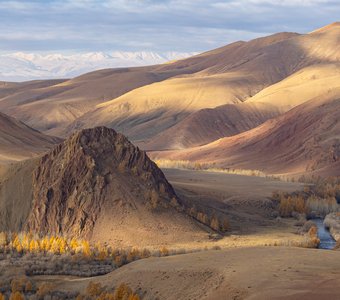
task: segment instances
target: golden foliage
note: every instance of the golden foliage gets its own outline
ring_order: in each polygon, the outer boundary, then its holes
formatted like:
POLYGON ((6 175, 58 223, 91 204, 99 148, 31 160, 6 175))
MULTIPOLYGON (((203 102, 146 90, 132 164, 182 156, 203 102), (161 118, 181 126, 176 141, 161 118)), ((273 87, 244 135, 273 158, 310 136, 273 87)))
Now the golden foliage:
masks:
POLYGON ((36 294, 39 298, 43 298, 44 297, 48 294, 54 290, 54 288, 53 284, 45 282, 46 283, 42 283, 38 288, 36 294))
POLYGON ((4 232, 0 232, 0 247, 3 247, 7 245, 8 241, 8 237, 6 233, 4 232))
POLYGON ((217 219, 218 218, 214 216, 211 220, 210 225, 210 227, 216 231, 219 231, 220 229, 220 227, 219 220, 217 219))
POLYGON ((169 251, 164 245, 160 250, 161 257, 162 256, 168 256, 169 255, 169 251))
POLYGON ((13 292, 10 296, 9 300, 24 300, 24 298, 23 294, 19 292, 15 292, 14 294, 13 292))
POLYGON ((307 213, 307 209, 306 204, 304 199, 301 195, 284 197, 286 196, 282 195, 281 194, 279 210, 281 216, 284 217, 291 217, 293 212, 302 213, 307 213))
POLYGON ((22 292, 24 289, 24 287, 26 283, 26 278, 22 277, 20 278, 16 278, 12 279, 11 284, 11 289, 12 293, 18 292, 22 292))
POLYGON ((90 281, 86 289, 87 296, 88 295, 93 297, 95 296, 99 296, 102 292, 102 287, 100 283, 97 283, 90 281))
POLYGON ((123 283, 122 283, 115 289, 114 298, 115 296, 115 300, 122 300, 129 299, 130 296, 134 294, 133 293, 131 289, 127 284, 123 283))

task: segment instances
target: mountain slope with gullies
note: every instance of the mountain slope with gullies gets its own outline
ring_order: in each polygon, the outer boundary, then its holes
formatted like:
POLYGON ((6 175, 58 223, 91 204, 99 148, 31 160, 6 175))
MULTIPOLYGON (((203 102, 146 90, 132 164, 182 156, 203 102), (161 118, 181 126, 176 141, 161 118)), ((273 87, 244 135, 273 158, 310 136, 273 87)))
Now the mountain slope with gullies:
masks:
MULTIPOLYGON (((339 81, 338 65, 340 61, 339 54, 340 50, 339 46, 340 26, 336 23, 331 26, 318 31, 302 35, 291 33, 280 33, 246 42, 239 42, 186 59, 173 64, 159 66, 158 70, 172 72, 177 68, 179 72, 177 76, 137 88, 110 101, 103 102, 68 126, 62 135, 66 135, 76 129, 103 125, 114 128, 136 142, 152 140, 155 136, 160 135, 168 129, 177 125, 189 116, 203 109, 209 109, 228 104, 237 104, 244 102, 262 103, 262 108, 266 103, 269 116, 278 110, 282 113, 294 107, 311 99, 311 93, 306 92, 306 78, 314 78, 315 90, 319 96, 338 85, 334 81, 339 81), (323 83, 328 80, 332 80, 332 84, 328 88, 323 83), (283 82, 288 77, 287 84, 283 82)), ((157 145, 166 150, 168 145, 157 145)), ((254 122, 252 129, 259 124, 254 122)), ((177 132, 181 132, 182 128, 178 128, 177 132)), ((227 131, 223 136, 229 136, 227 131)))
POLYGON ((251 64, 249 68, 243 68, 251 61, 258 60, 265 48, 298 35, 293 33, 281 33, 247 42, 237 42, 224 47, 185 59, 166 64, 146 67, 132 68, 109 69, 92 72, 51 86, 15 92, 0 99, 0 110, 14 117, 43 132, 54 135, 67 136, 75 130, 102 125, 114 128, 136 140, 136 135, 148 137, 154 134, 154 126, 149 122, 156 121, 161 125, 156 126, 163 130, 179 121, 192 112, 204 108, 210 108, 229 103, 238 103, 255 94, 262 89, 286 76, 283 60, 277 60, 277 64, 268 65, 264 73, 263 62, 259 61, 259 69, 255 70, 257 63, 251 64), (145 99, 145 92, 150 96, 145 99), (117 101, 117 106, 110 106, 117 101), (119 98, 124 95, 124 99, 119 98))
POLYGON ((272 174, 308 174, 313 173, 325 176, 340 176, 340 87, 326 94, 322 97, 318 97, 300 105, 280 116, 268 121, 253 129, 231 137, 226 137, 200 147, 196 147, 177 151, 167 151, 153 152, 151 157, 214 163, 218 166, 225 168, 256 169, 272 174))
POLYGON ((26 225, 26 229, 37 233, 54 234, 81 237, 110 244, 130 246, 159 244, 163 242, 183 242, 196 236, 198 237, 204 232, 192 219, 181 211, 181 202, 159 168, 149 159, 145 153, 134 146, 122 135, 102 126, 92 129, 86 129, 75 133, 52 151, 41 158, 33 173, 33 198, 32 207, 26 225))
POLYGON ((282 112, 274 106, 264 103, 251 103, 245 102, 237 104, 229 104, 210 109, 203 109, 191 114, 180 122, 155 136, 146 143, 141 143, 140 146, 144 149, 158 150, 183 149, 207 144, 223 137, 236 135, 251 129, 263 123, 269 119, 276 117, 282 112))
POLYGON ((247 42, 237 42, 215 50, 211 51, 171 64, 158 66, 158 72, 172 72, 178 71, 176 75, 164 80, 140 87, 109 101, 98 104, 95 108, 73 122, 61 135, 67 135, 75 129, 105 125, 125 134, 133 141, 147 140, 176 124, 191 114, 205 108, 214 108, 222 105, 240 103, 244 101, 266 87, 281 80, 294 71, 292 66, 287 66, 281 56, 270 50, 275 45, 294 38, 299 35, 292 33, 281 33, 247 42), (270 51, 269 56, 275 56, 270 59, 270 63, 264 63, 267 58, 266 51, 270 51))

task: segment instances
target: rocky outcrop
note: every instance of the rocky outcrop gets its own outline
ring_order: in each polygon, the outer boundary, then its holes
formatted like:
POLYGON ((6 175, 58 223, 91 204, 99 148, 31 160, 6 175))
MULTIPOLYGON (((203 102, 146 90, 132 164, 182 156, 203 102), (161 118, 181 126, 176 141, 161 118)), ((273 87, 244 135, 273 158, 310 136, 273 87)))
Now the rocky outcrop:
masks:
POLYGON ((129 142, 125 136, 105 127, 98 127, 93 129, 85 129, 74 134, 53 150, 41 158, 33 174, 33 199, 32 208, 26 226, 26 230, 47 234, 56 234, 83 237, 91 237, 97 223, 106 223, 101 227, 111 231, 120 226, 140 226, 141 219, 148 218, 153 214, 180 214, 181 204, 174 191, 157 165, 149 159, 147 155, 129 142), (135 220, 140 212, 139 222, 132 224, 127 220, 135 220))

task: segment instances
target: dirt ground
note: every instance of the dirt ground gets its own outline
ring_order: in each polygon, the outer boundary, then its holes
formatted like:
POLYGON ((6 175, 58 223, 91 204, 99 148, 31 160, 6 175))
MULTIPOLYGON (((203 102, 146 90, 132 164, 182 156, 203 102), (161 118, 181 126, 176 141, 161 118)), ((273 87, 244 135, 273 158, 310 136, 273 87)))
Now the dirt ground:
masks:
MULTIPOLYGON (((207 237, 187 243, 177 243, 166 246, 170 249, 186 249, 188 253, 166 257, 154 257, 136 261, 103 276, 87 278, 80 278, 68 276, 40 276, 30 277, 36 282, 53 282, 54 288, 69 292, 84 291, 90 281, 100 282, 103 286, 112 287, 124 282, 143 295, 142 299, 244 299, 338 299, 338 287, 340 283, 340 252, 323 250, 288 247, 281 246, 283 241, 297 241, 302 238, 297 232, 294 220, 277 218, 270 196, 275 189, 290 192, 303 188, 301 184, 278 181, 264 178, 194 171, 174 170, 163 170, 175 189, 177 194, 186 201, 196 201, 200 205, 217 208, 230 218, 231 228, 229 233, 221 239, 214 241, 207 237), (196 249, 201 251, 189 253, 196 249)), ((14 268, 12 274, 23 272, 14 268)))
MULTIPOLYGON (((289 241, 301 240, 301 236, 296 234, 297 230, 295 225, 295 220, 277 218, 277 209, 270 198, 272 196, 272 192, 277 190, 287 192, 292 192, 303 188, 302 184, 281 181, 267 178, 201 171, 170 169, 164 169, 163 171, 181 199, 195 203, 199 206, 209 209, 210 207, 226 214, 230 223, 230 230, 224 238, 218 241, 213 242, 214 245, 222 246, 222 248, 267 245, 289 241)), ((203 247, 211 245, 212 241, 200 241, 197 243, 193 241, 196 247, 203 247)), ((191 248, 190 245, 175 245, 178 247, 191 248)))
MULTIPOLYGON (((267 299, 287 299, 291 300, 306 299, 325 299, 332 300, 338 299, 338 289, 340 282, 340 252, 298 248, 272 247, 250 247, 245 248, 209 251, 161 258, 150 258, 134 262, 104 276, 88 279, 69 277, 50 277, 49 280, 53 281, 56 288, 62 288, 67 291, 84 290, 90 280, 100 283, 104 286, 114 286, 123 282, 129 284, 133 289, 138 290, 144 295, 143 299, 210 299, 214 300, 225 299, 256 299, 260 300, 267 299)), ((48 278, 36 277, 36 280, 44 281, 48 278)))

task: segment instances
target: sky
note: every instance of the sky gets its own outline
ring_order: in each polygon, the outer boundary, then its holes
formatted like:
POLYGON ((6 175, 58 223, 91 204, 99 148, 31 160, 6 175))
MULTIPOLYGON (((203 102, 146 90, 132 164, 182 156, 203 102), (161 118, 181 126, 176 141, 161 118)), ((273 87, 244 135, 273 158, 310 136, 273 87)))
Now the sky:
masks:
POLYGON ((277 32, 286 31, 305 33, 339 20, 340 12, 340 0, 241 0, 237 1, 231 0, 123 0, 76 0, 72 1, 46 0, 4 1, 0 0, 0 51, 5 53, 18 51, 29 52, 62 52, 66 53, 98 51, 150 51, 163 52, 167 51, 190 52, 195 51, 199 52, 222 46, 234 41, 247 40, 277 32))

